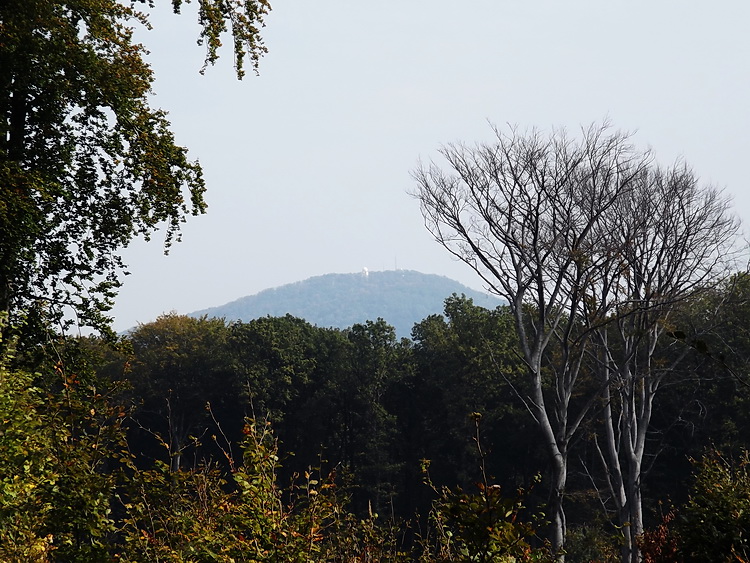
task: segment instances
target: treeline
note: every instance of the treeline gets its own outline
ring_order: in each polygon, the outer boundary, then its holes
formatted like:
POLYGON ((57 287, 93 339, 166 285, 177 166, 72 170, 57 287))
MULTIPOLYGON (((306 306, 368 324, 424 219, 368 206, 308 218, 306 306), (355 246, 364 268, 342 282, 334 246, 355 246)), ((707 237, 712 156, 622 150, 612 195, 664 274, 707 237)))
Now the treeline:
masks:
POLYGON ((396 338, 393 328, 382 319, 354 325, 346 330, 318 328, 297 317, 266 317, 246 323, 168 315, 140 327, 127 338, 133 356, 126 375, 134 409, 131 436, 146 462, 153 458, 166 459, 175 471, 209 457, 221 459, 220 446, 239 443, 244 418, 269 419, 280 442, 284 477, 304 472, 308 467, 322 465, 351 478, 352 505, 359 514, 369 510, 408 518, 430 504, 430 492, 424 486, 419 461, 431 459, 431 474, 435 483, 467 486, 478 479, 478 457, 472 439, 476 431, 470 413, 481 412, 488 466, 509 486, 528 486, 543 467, 534 430, 508 383, 522 384, 522 372, 514 355, 515 333, 505 310, 490 311, 474 306, 470 300, 454 296, 446 301, 446 317, 434 315, 414 326, 414 341, 396 338), (220 430, 227 436, 222 445, 209 438, 220 430), (167 437, 168 452, 153 435, 167 437), (524 466, 513 462, 524 458, 524 466))
MULTIPOLYGON (((467 561, 542 560, 553 556, 545 539, 550 463, 528 404, 528 378, 519 354, 515 326, 506 308, 488 311, 455 294, 445 301, 445 314, 430 316, 414 326, 412 339, 400 339, 382 318, 343 330, 321 328, 290 316, 236 323, 171 314, 139 327, 113 346, 97 338, 49 340, 44 347, 21 351, 7 361, 2 373, 2 514, 0 555, 7 560, 95 561, 100 560, 163 561, 467 561)), ((649 561, 729 560, 748 554, 746 506, 750 503, 746 450, 749 446, 748 331, 750 280, 741 277, 687 305, 675 316, 662 355, 687 354, 665 381, 656 405, 642 485, 646 526, 640 549, 649 561)), ((606 485, 607 475, 596 450, 597 416, 586 422, 570 456, 567 558, 572 561, 616 560, 622 540, 606 485)))

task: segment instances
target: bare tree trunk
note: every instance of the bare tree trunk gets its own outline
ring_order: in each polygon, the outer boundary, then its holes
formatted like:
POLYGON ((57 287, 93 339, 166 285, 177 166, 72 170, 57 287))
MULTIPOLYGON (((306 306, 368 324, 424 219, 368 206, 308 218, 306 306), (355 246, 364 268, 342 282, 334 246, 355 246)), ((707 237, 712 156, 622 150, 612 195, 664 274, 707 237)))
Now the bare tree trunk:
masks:
POLYGON ((550 509, 552 514, 552 528, 550 536, 553 550, 557 555, 558 561, 564 561, 563 551, 566 542, 567 524, 564 505, 564 499, 567 482, 567 455, 562 453, 553 460, 552 497, 550 505, 550 509))
POLYGON ((532 397, 532 403, 536 406, 532 413, 538 422, 543 434, 551 460, 551 494, 550 505, 551 523, 550 540, 554 551, 559 554, 558 561, 564 561, 563 548, 564 550, 567 529, 564 502, 567 479, 567 445, 567 440, 560 441, 558 433, 554 429, 545 404, 540 370, 534 374, 534 391, 532 397))
POLYGON ((169 438, 170 472, 176 472, 180 470, 182 454, 188 437, 188 431, 187 431, 183 413, 178 414, 173 411, 170 399, 166 399, 167 407, 167 411, 169 438))

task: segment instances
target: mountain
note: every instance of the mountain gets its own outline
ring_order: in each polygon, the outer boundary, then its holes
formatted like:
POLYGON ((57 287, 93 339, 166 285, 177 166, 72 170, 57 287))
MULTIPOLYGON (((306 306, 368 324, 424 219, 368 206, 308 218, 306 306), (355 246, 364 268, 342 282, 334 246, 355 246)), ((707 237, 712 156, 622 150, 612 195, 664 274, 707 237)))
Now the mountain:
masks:
POLYGON ((399 337, 410 337, 413 325, 430 315, 442 313, 445 299, 454 293, 472 298, 475 304, 487 308, 494 308, 504 303, 501 299, 471 289, 447 277, 406 270, 371 272, 364 271, 360 273, 348 274, 328 274, 262 291, 254 295, 244 297, 223 305, 190 313, 191 316, 225 317, 228 321, 235 320, 247 321, 264 316, 282 316, 288 313, 321 327, 347 328, 356 323, 382 318, 394 327, 399 337))

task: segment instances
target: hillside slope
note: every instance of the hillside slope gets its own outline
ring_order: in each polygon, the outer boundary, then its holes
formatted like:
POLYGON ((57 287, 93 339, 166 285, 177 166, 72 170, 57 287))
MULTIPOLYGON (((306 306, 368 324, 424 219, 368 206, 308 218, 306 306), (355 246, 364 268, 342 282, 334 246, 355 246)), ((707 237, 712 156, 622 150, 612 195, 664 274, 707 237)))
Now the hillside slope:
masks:
POLYGON ((444 300, 454 293, 472 298, 475 304, 488 308, 493 308, 504 303, 500 299, 471 289, 447 277, 406 270, 393 270, 376 272, 348 274, 328 274, 262 291, 255 295, 247 296, 223 305, 194 312, 191 316, 223 317, 229 320, 248 321, 258 317, 291 315, 302 318, 317 326, 345 328, 357 323, 382 318, 395 327, 399 337, 409 337, 414 324, 432 314, 442 313, 444 300))

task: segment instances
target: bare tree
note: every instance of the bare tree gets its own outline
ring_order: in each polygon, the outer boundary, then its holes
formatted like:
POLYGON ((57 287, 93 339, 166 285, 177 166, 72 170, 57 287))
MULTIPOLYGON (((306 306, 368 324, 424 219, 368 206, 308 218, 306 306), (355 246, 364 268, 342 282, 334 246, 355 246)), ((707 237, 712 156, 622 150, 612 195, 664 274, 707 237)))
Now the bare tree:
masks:
POLYGON ((507 299, 515 320, 522 356, 528 370, 530 390, 518 393, 542 430, 552 462, 552 539, 555 549, 564 547, 566 527, 564 505, 570 443, 585 418, 596 408, 604 427, 597 445, 619 525, 625 536, 624 561, 638 561, 637 536, 643 532, 641 481, 646 442, 655 396, 665 376, 673 371, 688 352, 685 347, 671 354, 669 363, 654 361, 657 345, 663 344, 671 313, 679 303, 710 289, 731 271, 739 223, 729 213, 729 201, 716 189, 703 187, 687 167, 679 165, 667 170, 654 166, 650 153, 636 151, 627 134, 611 131, 607 124, 587 128, 577 143, 561 131, 504 134, 495 128, 496 141, 471 147, 450 144, 440 150, 452 170, 449 174, 433 163, 420 167, 413 173, 426 226, 438 242, 479 274, 491 291, 507 299), (546 372, 552 375, 550 382, 543 384, 546 372))
POLYGON ((581 141, 573 141, 561 130, 544 137, 538 130, 522 135, 513 128, 508 135, 495 129, 496 141, 471 148, 461 145, 448 145, 440 150, 452 170, 448 175, 434 163, 420 167, 413 173, 418 185, 415 196, 419 199, 426 226, 438 242, 479 274, 490 290, 506 299, 514 316, 523 360, 528 370, 529 392, 518 393, 541 428, 552 463, 552 543, 559 551, 564 546, 566 526, 564 507, 569 447, 584 418, 600 397, 600 389, 594 389, 573 405, 572 396, 581 388, 581 366, 592 344, 592 327, 606 317, 606 311, 590 299, 592 286, 602 285, 601 271, 610 269, 618 254, 607 247, 613 242, 606 224, 616 212, 618 205, 634 192, 651 162, 650 154, 636 151, 626 134, 612 133, 606 124, 585 129, 581 141), (552 374, 552 383, 544 386, 545 372, 552 374))
MULTIPOLYGON (((690 349, 678 340, 665 338, 670 329, 670 315, 678 304, 712 289, 734 270, 739 223, 729 212, 730 202, 718 190, 700 185, 696 176, 683 164, 666 170, 653 166, 639 175, 632 190, 619 199, 608 211, 602 234, 614 259, 605 261, 597 282, 588 286, 584 305, 595 304, 597 315, 605 314, 592 336, 591 358, 602 385, 602 435, 597 443, 619 526, 624 536, 623 561, 640 561, 636 538, 643 533, 641 489, 647 435, 657 392, 666 376, 673 374, 690 349)), ((583 309, 582 314, 590 318, 594 312, 583 309)))

